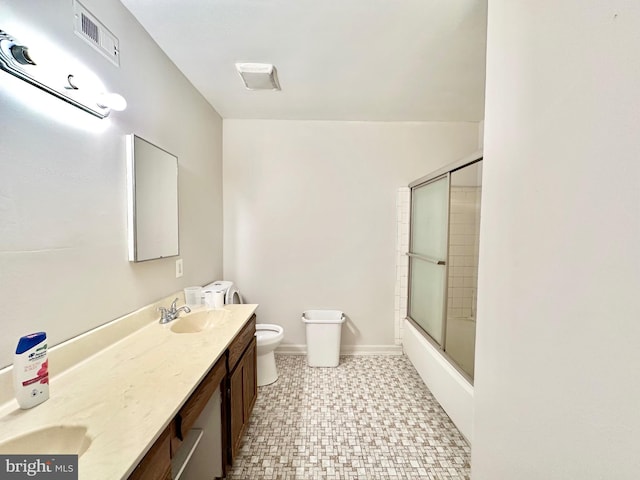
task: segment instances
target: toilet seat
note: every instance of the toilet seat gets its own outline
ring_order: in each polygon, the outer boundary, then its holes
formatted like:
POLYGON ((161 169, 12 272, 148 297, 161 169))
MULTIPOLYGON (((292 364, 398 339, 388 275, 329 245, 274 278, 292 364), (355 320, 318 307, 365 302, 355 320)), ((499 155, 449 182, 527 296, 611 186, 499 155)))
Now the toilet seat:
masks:
POLYGON ((256 323, 256 331, 255 335, 259 346, 267 346, 281 341, 284 335, 284 328, 278 325, 272 324, 256 323))
POLYGON ((260 329, 256 329, 256 336, 257 336, 259 340, 266 340, 271 337, 278 335, 279 332, 275 330, 260 329))

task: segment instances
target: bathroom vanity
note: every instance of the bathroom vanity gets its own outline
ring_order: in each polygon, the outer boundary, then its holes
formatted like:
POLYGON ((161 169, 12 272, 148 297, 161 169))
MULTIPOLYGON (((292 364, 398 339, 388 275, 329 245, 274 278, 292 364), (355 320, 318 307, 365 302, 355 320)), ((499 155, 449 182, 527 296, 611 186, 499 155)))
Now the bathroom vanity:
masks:
MULTIPOLYGON (((145 455, 128 479, 132 480, 171 480, 183 467, 182 462, 174 459, 189 456, 181 452, 181 448, 191 448, 190 444, 183 445, 197 420, 203 413, 217 391, 222 392, 218 398, 220 408, 221 440, 220 450, 204 452, 204 459, 212 466, 221 465, 220 477, 226 477, 226 467, 232 464, 240 445, 241 439, 257 397, 255 322, 256 318, 255 313, 234 338, 223 356, 219 358, 181 408, 178 413, 145 455)), ((213 408, 207 412, 212 415, 218 414, 213 408)))
MULTIPOLYGON (((219 428, 219 442, 213 447, 207 446, 203 456, 212 466, 219 458, 223 477, 237 452, 257 395, 256 369, 255 312, 257 305, 226 305, 224 311, 197 311, 165 325, 159 325, 156 307, 168 304, 166 299, 50 350, 51 399, 31 410, 20 410, 15 401, 0 397, 0 453, 11 453, 13 447, 20 449, 20 453, 79 453, 79 479, 103 480, 124 479, 167 480, 183 469, 181 463, 190 458, 194 438, 202 436, 202 430, 194 429, 212 418, 219 428), (45 444, 51 451, 35 451, 45 444), (51 432, 64 443, 53 442, 51 432), (34 451, 24 451, 29 444, 34 451)), ((8 368, 0 372, 0 391, 6 392, 8 368)))

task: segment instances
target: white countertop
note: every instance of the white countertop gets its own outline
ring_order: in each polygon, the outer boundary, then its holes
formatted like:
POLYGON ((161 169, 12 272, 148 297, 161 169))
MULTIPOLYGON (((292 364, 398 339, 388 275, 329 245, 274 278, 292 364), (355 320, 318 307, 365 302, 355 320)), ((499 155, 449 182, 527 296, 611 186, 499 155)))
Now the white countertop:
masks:
POLYGON ((225 305, 226 315, 202 332, 177 334, 170 330, 172 323, 161 325, 156 320, 138 329, 61 373, 50 378, 50 399, 30 410, 20 410, 15 399, 0 407, 0 443, 18 435, 49 426, 86 426, 91 445, 79 459, 79 478, 87 480, 110 480, 127 478, 148 449, 167 426, 210 368, 220 357, 254 312, 258 305, 225 305))

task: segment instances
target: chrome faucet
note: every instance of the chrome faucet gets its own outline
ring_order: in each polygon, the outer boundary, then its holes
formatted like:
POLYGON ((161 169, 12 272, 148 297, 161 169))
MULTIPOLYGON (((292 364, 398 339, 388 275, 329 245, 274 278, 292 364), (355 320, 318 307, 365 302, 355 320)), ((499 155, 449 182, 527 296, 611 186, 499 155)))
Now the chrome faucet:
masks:
POLYGON ((176 309, 177 305, 178 298, 176 298, 168 309, 164 307, 159 307, 158 310, 161 314, 161 317, 159 321, 160 324, 165 324, 170 322, 178 318, 180 312, 190 313, 190 308, 185 305, 176 309))

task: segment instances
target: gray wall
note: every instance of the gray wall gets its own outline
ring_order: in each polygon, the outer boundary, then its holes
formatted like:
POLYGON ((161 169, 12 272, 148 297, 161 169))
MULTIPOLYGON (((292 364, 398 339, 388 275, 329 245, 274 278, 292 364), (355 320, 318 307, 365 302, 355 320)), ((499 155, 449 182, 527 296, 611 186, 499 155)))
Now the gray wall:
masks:
POLYGON ((396 252, 396 196, 398 188, 477 149, 478 123, 459 123, 232 120, 224 120, 225 231, 224 266, 225 276, 236 282, 248 301, 260 304, 258 322, 281 324, 286 329, 282 347, 293 349, 306 343, 304 327, 299 317, 306 309, 340 309, 348 315, 349 321, 342 331, 343 345, 372 350, 394 344, 394 288, 396 252))
POLYGON ((640 468, 638 449, 640 390, 640 304, 637 299, 640 285, 640 134, 640 57, 637 49, 640 27, 640 2, 609 2, 598 0, 557 0, 552 2, 495 0, 489 6, 485 140, 479 278, 472 475, 473 480, 637 479, 640 468))
POLYGON ((1 28, 28 44, 36 60, 52 58, 51 50, 60 52, 61 65, 80 63, 95 73, 111 91, 120 92, 130 103, 126 112, 114 112, 108 120, 99 120, 0 71, 0 303, 3 309, 0 318, 0 366, 10 364, 18 336, 35 331, 46 330, 52 345, 88 330, 187 286, 222 277, 222 120, 160 50, 119 1, 86 0, 82 3, 120 39, 121 67, 115 67, 73 33, 71 0, 3 0, 0 6, 1 28), (176 155, 179 159, 180 219, 180 245, 185 277, 175 279, 175 258, 135 264, 127 262, 125 134, 135 133, 176 155))

